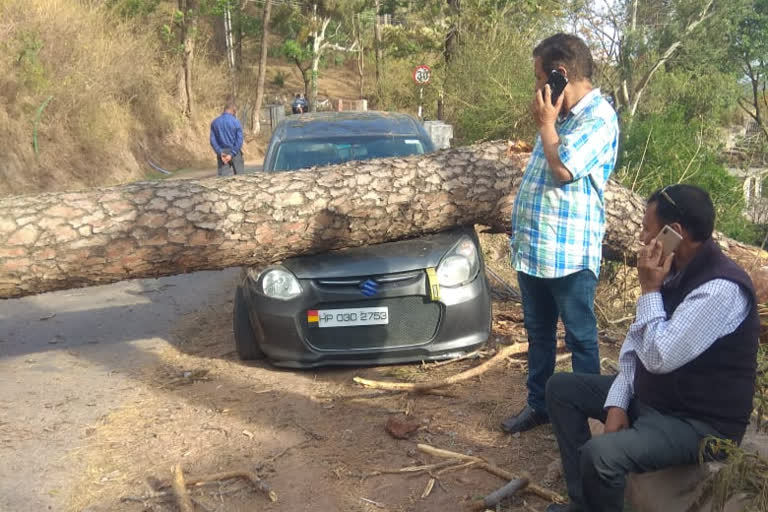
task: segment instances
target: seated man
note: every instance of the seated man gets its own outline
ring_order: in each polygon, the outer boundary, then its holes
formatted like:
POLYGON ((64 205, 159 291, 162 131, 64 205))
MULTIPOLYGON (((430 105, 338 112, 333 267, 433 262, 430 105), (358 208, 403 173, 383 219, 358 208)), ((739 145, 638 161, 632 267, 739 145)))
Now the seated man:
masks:
POLYGON ((299 114, 307 112, 307 101, 303 98, 301 94, 297 93, 295 96, 294 100, 291 105, 293 114, 299 114))
POLYGON ((631 326, 621 349, 618 376, 557 373, 546 386, 546 406, 559 444, 570 505, 550 505, 546 511, 622 511, 626 473, 640 473, 697 462, 702 439, 711 436, 740 442, 749 422, 755 385, 759 325, 754 288, 748 274, 722 253, 711 237, 715 214, 708 193, 691 185, 672 185, 656 192, 648 199, 641 237, 644 244, 638 254, 638 274, 642 295, 638 301, 635 321, 631 326), (676 251, 662 256, 662 244, 655 238, 665 224, 683 236, 676 251), (587 418, 595 418, 605 422, 605 434, 591 439, 587 418))

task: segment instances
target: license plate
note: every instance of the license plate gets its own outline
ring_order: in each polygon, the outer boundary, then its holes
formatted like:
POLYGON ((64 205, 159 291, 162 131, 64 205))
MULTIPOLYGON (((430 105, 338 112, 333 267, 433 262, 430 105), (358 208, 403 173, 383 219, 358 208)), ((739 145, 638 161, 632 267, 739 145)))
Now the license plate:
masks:
POLYGON ((357 308, 314 310, 307 311, 307 319, 310 327, 343 327, 373 325, 384 325, 388 324, 388 307, 371 307, 367 308, 357 308))

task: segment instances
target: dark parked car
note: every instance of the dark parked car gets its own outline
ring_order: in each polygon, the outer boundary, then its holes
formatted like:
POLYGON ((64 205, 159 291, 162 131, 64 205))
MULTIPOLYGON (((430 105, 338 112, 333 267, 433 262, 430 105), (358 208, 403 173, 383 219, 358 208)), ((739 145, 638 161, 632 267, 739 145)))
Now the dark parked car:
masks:
MULTIPOLYGON (((394 363, 449 358, 473 350, 484 343, 490 334, 491 316, 490 295, 478 240, 473 227, 469 226, 419 238, 287 259, 278 265, 243 269, 242 280, 235 293, 233 325, 237 352, 243 360, 267 357, 276 366, 303 367, 394 363)), ((290 117, 277 126, 269 143, 264 162, 264 172, 278 172, 380 157, 415 155, 433 151, 433 144, 420 123, 408 115, 376 112, 310 113, 290 117)))

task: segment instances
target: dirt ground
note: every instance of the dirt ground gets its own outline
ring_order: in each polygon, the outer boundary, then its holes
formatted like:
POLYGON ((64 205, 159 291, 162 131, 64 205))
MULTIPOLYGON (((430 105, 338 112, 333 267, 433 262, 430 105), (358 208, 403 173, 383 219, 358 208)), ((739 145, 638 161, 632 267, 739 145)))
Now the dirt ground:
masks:
MULTIPOLYGON (((463 502, 480 497, 505 483, 479 469, 446 473, 427 499, 421 497, 430 475, 369 475, 375 471, 440 462, 416 450, 417 443, 484 457, 512 472, 526 472, 561 493, 562 482, 549 468, 557 465, 556 441, 548 426, 515 438, 498 431, 499 420, 523 406, 525 398, 525 359, 494 368, 484 375, 450 389, 451 397, 368 391, 353 383, 353 377, 415 381, 438 379, 478 364, 474 360, 438 367, 420 364, 356 369, 328 369, 305 372, 278 370, 264 363, 242 364, 232 349, 230 301, 207 311, 182 318, 174 337, 174 345, 156 354, 162 362, 143 368, 138 380, 145 392, 95 427, 90 448, 80 454, 88 468, 72 501, 72 510, 107 511, 174 510, 174 506, 160 500, 124 501, 126 497, 138 497, 149 494, 148 479, 166 479, 177 462, 191 478, 234 469, 256 472, 279 495, 276 504, 241 481, 227 481, 192 493, 208 510, 343 511, 429 511, 460 510, 463 502), (410 440, 396 440, 384 430, 390 417, 407 418, 422 425, 410 440)), ((488 346, 525 340, 520 307, 499 289, 494 306, 494 332, 488 346)), ((508 503, 500 510, 543 510, 546 501, 528 495, 508 503)))
MULTIPOLYGON (((37 432, 29 420, 22 425, 20 414, 32 414, 17 400, 0 400, 0 452, 18 457, 27 450, 26 461, 16 462, 31 475, 55 473, 50 482, 17 482, 16 489, 49 494, 55 498, 50 510, 101 512, 175 511, 175 501, 154 491, 170 479, 174 466, 179 463, 187 479, 228 471, 251 471, 268 484, 279 498, 274 503, 241 479, 222 480, 190 490, 199 511, 424 511, 464 510, 467 503, 505 484, 503 480, 477 468, 443 473, 427 498, 422 496, 431 475, 371 474, 375 472, 442 461, 417 450, 418 443, 484 458, 512 473, 529 472, 535 482, 563 493, 556 442, 549 425, 515 437, 502 433, 498 427, 500 420, 525 405, 525 359, 510 360, 471 380, 447 388, 451 396, 417 395, 366 390, 353 382, 355 375, 373 379, 419 381, 438 379, 478 365, 478 359, 439 366, 428 364, 293 371, 276 369, 265 363, 241 363, 234 352, 231 323, 231 283, 189 310, 170 305, 171 337, 148 344, 131 360, 111 347, 103 347, 98 379, 80 382, 81 390, 57 394, 56 382, 42 374, 38 377, 51 396, 42 404, 44 414, 58 411, 56 423, 37 432), (418 422, 419 428, 410 439, 394 439, 384 428, 392 417, 418 422), (87 416, 102 394, 110 399, 105 414, 87 416), (77 430, 70 442, 61 432, 77 430), (114 350, 115 360, 105 355, 114 350)), ((491 278, 495 290, 493 333, 485 349, 525 340, 521 309, 499 280, 491 278)), ((488 266, 505 281, 514 284, 514 275, 508 270, 505 235, 484 235, 483 242, 488 266)), ((88 372, 87 363, 78 362, 79 349, 68 349, 57 357, 69 358, 60 386, 77 386, 78 372, 88 372)), ((543 510, 548 502, 528 493, 498 506, 501 511, 543 510)), ((9 512, 31 510, 20 494, 17 500, 6 501, 9 512)), ((17 364, 27 367, 39 366, 45 357, 39 353, 17 364)), ((617 345, 602 343, 601 355, 616 358, 617 345)), ((35 314, 37 323, 53 322, 50 315, 35 314)), ((157 291, 146 287, 137 293, 151 294, 157 291)), ((29 386, 17 376, 16 386, 29 386)), ((571 364, 566 361, 559 366, 566 371, 571 364)))

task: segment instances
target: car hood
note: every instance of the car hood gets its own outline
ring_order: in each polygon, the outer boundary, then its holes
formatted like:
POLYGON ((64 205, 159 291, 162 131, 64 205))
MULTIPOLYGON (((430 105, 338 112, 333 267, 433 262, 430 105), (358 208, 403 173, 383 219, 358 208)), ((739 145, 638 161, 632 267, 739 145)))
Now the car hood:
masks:
POLYGON ((452 248, 464 234, 474 238, 473 228, 460 228, 418 238, 334 251, 314 255, 291 258, 281 263, 301 279, 336 278, 404 272, 432 267, 436 267, 446 252, 452 248))

